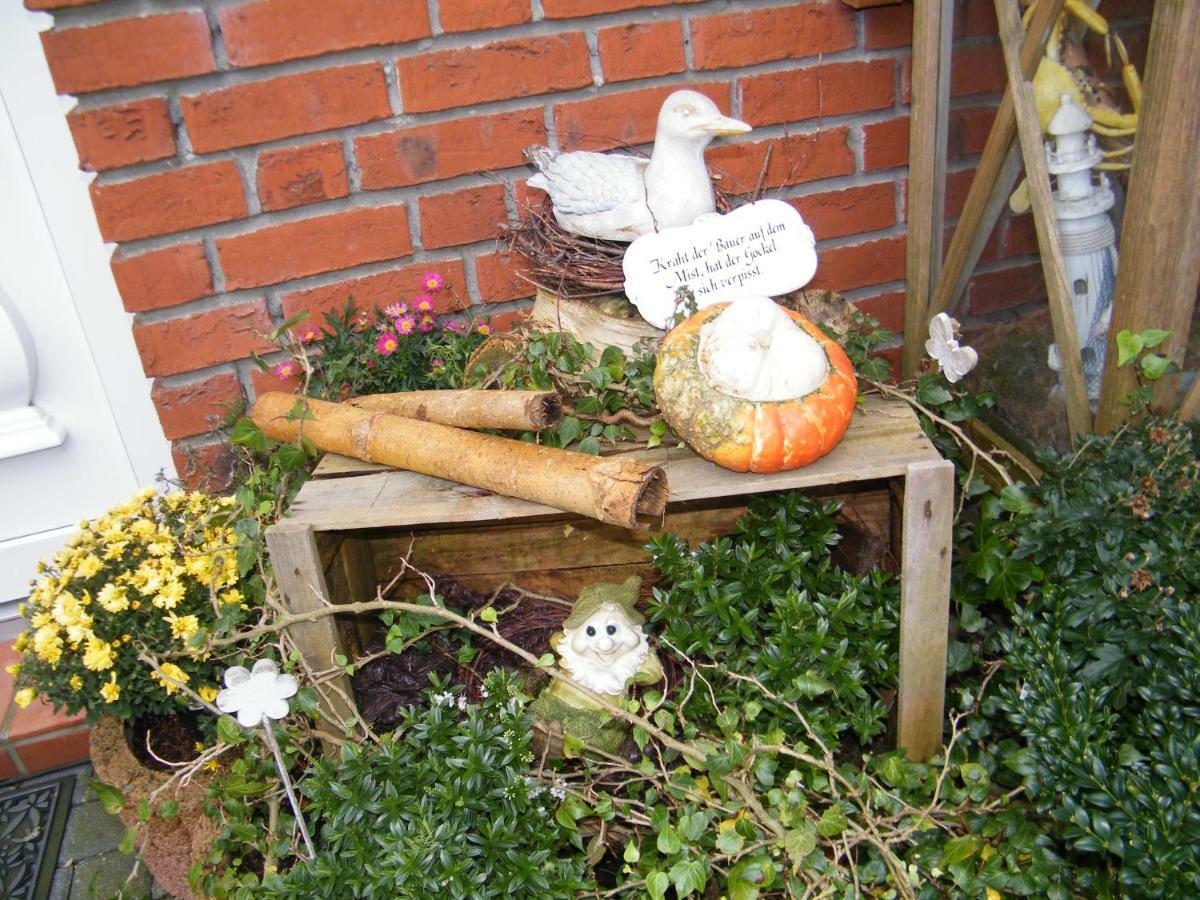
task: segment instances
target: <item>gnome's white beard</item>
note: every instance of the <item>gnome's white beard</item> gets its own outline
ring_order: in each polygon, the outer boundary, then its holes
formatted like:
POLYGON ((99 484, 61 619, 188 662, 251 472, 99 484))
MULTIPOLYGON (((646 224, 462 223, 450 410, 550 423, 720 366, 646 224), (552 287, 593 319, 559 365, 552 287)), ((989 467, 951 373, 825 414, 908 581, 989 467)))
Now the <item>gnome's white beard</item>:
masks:
POLYGON ((572 629, 564 630, 564 638, 559 645, 559 653, 562 666, 576 681, 594 692, 611 695, 622 695, 627 683, 634 675, 650 650, 644 633, 637 645, 609 663, 604 663, 587 654, 576 653, 571 646, 572 629))

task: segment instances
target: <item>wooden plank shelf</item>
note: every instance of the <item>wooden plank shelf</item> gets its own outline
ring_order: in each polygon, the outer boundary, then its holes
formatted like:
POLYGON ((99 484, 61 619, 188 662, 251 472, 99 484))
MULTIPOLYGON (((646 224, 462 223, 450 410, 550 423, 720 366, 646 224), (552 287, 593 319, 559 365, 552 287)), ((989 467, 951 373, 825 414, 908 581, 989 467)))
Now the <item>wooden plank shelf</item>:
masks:
MULTIPOLYGON (((471 590, 488 592, 508 581, 538 592, 573 598, 585 583, 622 580, 627 574, 653 575, 645 545, 650 535, 670 530, 695 543, 730 532, 753 494, 795 490, 860 498, 860 516, 887 523, 879 530, 892 537, 894 557, 902 561, 898 743, 915 758, 929 758, 941 745, 954 478, 952 464, 940 458, 906 403, 868 397, 836 450, 809 467, 771 475, 739 474, 719 468, 682 447, 635 451, 637 458, 656 460, 665 467, 670 492, 666 515, 652 530, 633 532, 537 504, 422 475, 333 456, 324 458, 283 519, 267 531, 267 544, 289 612, 307 611, 323 604, 369 600, 399 569, 403 557, 423 571, 453 577, 471 590)), ((294 630, 290 636, 315 670, 327 670, 338 652, 352 655, 370 641, 370 621, 336 622, 330 617, 294 630)), ((339 682, 334 713, 343 718, 350 713, 342 698, 350 696, 349 685, 339 682)), ((424 590, 418 579, 398 584, 399 595, 424 590)))

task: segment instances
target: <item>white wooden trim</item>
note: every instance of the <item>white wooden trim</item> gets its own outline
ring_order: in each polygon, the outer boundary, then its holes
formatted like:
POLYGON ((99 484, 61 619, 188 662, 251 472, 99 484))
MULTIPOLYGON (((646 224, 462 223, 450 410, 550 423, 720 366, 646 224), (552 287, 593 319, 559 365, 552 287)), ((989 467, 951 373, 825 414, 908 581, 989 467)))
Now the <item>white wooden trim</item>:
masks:
POLYGON ((162 431, 132 335, 132 316, 125 311, 108 263, 115 246, 102 242, 87 187, 94 176, 79 170, 76 150, 64 115, 76 104, 73 99, 56 95, 38 35, 53 25, 49 14, 31 12, 14 0, 0 5, 0 94, 18 136, 75 305, 137 482, 149 485, 160 470, 173 478, 175 474, 170 445, 162 431))

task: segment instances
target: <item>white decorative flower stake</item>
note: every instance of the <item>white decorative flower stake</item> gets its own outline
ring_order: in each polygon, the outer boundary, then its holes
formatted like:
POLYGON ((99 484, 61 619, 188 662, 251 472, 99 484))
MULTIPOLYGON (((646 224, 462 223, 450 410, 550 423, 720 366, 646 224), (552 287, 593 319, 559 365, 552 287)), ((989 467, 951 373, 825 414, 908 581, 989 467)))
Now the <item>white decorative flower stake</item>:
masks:
POLYGON ((214 703, 221 712, 236 715, 238 723, 244 728, 253 728, 261 723, 264 729, 265 739, 275 759, 278 771, 301 832, 309 857, 315 858, 315 851, 284 760, 271 726, 271 719, 282 719, 289 714, 288 699, 298 692, 298 681, 292 674, 279 674, 277 663, 270 659, 262 659, 255 663, 251 671, 241 666, 230 667, 224 674, 225 689, 218 694, 214 703))
POLYGON ((967 346, 960 346, 956 336, 957 322, 944 312, 934 316, 930 323, 929 330, 930 337, 925 344, 926 353, 937 362, 942 373, 951 384, 956 383, 974 368, 978 361, 977 351, 967 346))

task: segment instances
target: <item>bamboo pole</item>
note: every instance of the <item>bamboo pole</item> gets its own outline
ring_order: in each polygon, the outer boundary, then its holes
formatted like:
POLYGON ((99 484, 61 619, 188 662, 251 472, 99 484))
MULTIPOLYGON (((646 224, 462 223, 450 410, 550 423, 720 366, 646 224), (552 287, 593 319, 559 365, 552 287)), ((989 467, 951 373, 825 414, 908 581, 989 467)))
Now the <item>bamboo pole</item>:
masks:
POLYGON ((1049 302, 1052 324, 1061 362, 1061 378, 1071 439, 1073 445, 1079 436, 1090 433, 1092 425, 1071 293, 1061 253, 1044 147, 1032 85, 1021 71, 1019 52, 1021 29, 1016 0, 995 0, 1001 42, 1014 105, 1018 136, 1025 165, 1049 302))
POLYGON ((298 402, 294 395, 271 391, 257 398, 251 417, 267 435, 277 440, 296 441, 302 434, 321 450, 384 464, 581 514, 626 528, 637 529, 664 515, 668 493, 665 470, 658 466, 621 457, 602 458, 453 428, 449 426, 317 400, 304 400, 309 414, 305 418, 290 415, 298 402))
MULTIPOLYGON (((1124 328, 1136 333, 1148 327, 1169 330, 1170 335, 1157 351, 1182 366, 1200 275, 1200 166, 1197 155, 1200 135, 1200 3, 1195 0, 1158 0, 1154 8, 1149 40, 1144 93, 1121 235, 1118 271, 1096 430, 1110 432, 1128 417, 1128 407, 1119 400, 1136 385, 1132 370, 1117 368, 1116 335, 1124 328)), ((1167 409, 1174 408, 1179 378, 1169 374, 1154 384, 1157 403, 1167 409)))
MULTIPOLYGON (((940 312, 949 310, 960 298, 1022 170, 1019 148, 1016 143, 1016 123, 1011 85, 1006 88, 970 187, 963 211, 954 230, 937 283, 918 337, 922 336, 930 318, 940 312)), ((1064 0, 1040 0, 1033 11, 1021 45, 1020 68, 1026 78, 1032 77, 1044 52, 1051 27, 1063 8, 1064 0)))
POLYGON ((492 429, 526 431, 558 427, 563 418, 561 397, 557 392, 540 391, 469 390, 431 390, 367 395, 348 400, 355 407, 462 428, 492 429))
POLYGON ((941 266, 944 223, 944 199, 953 13, 953 0, 922 0, 914 6, 912 93, 910 111, 908 214, 907 219, 905 324, 902 363, 904 378, 914 377, 922 359, 924 338, 928 323, 928 303, 941 266))

